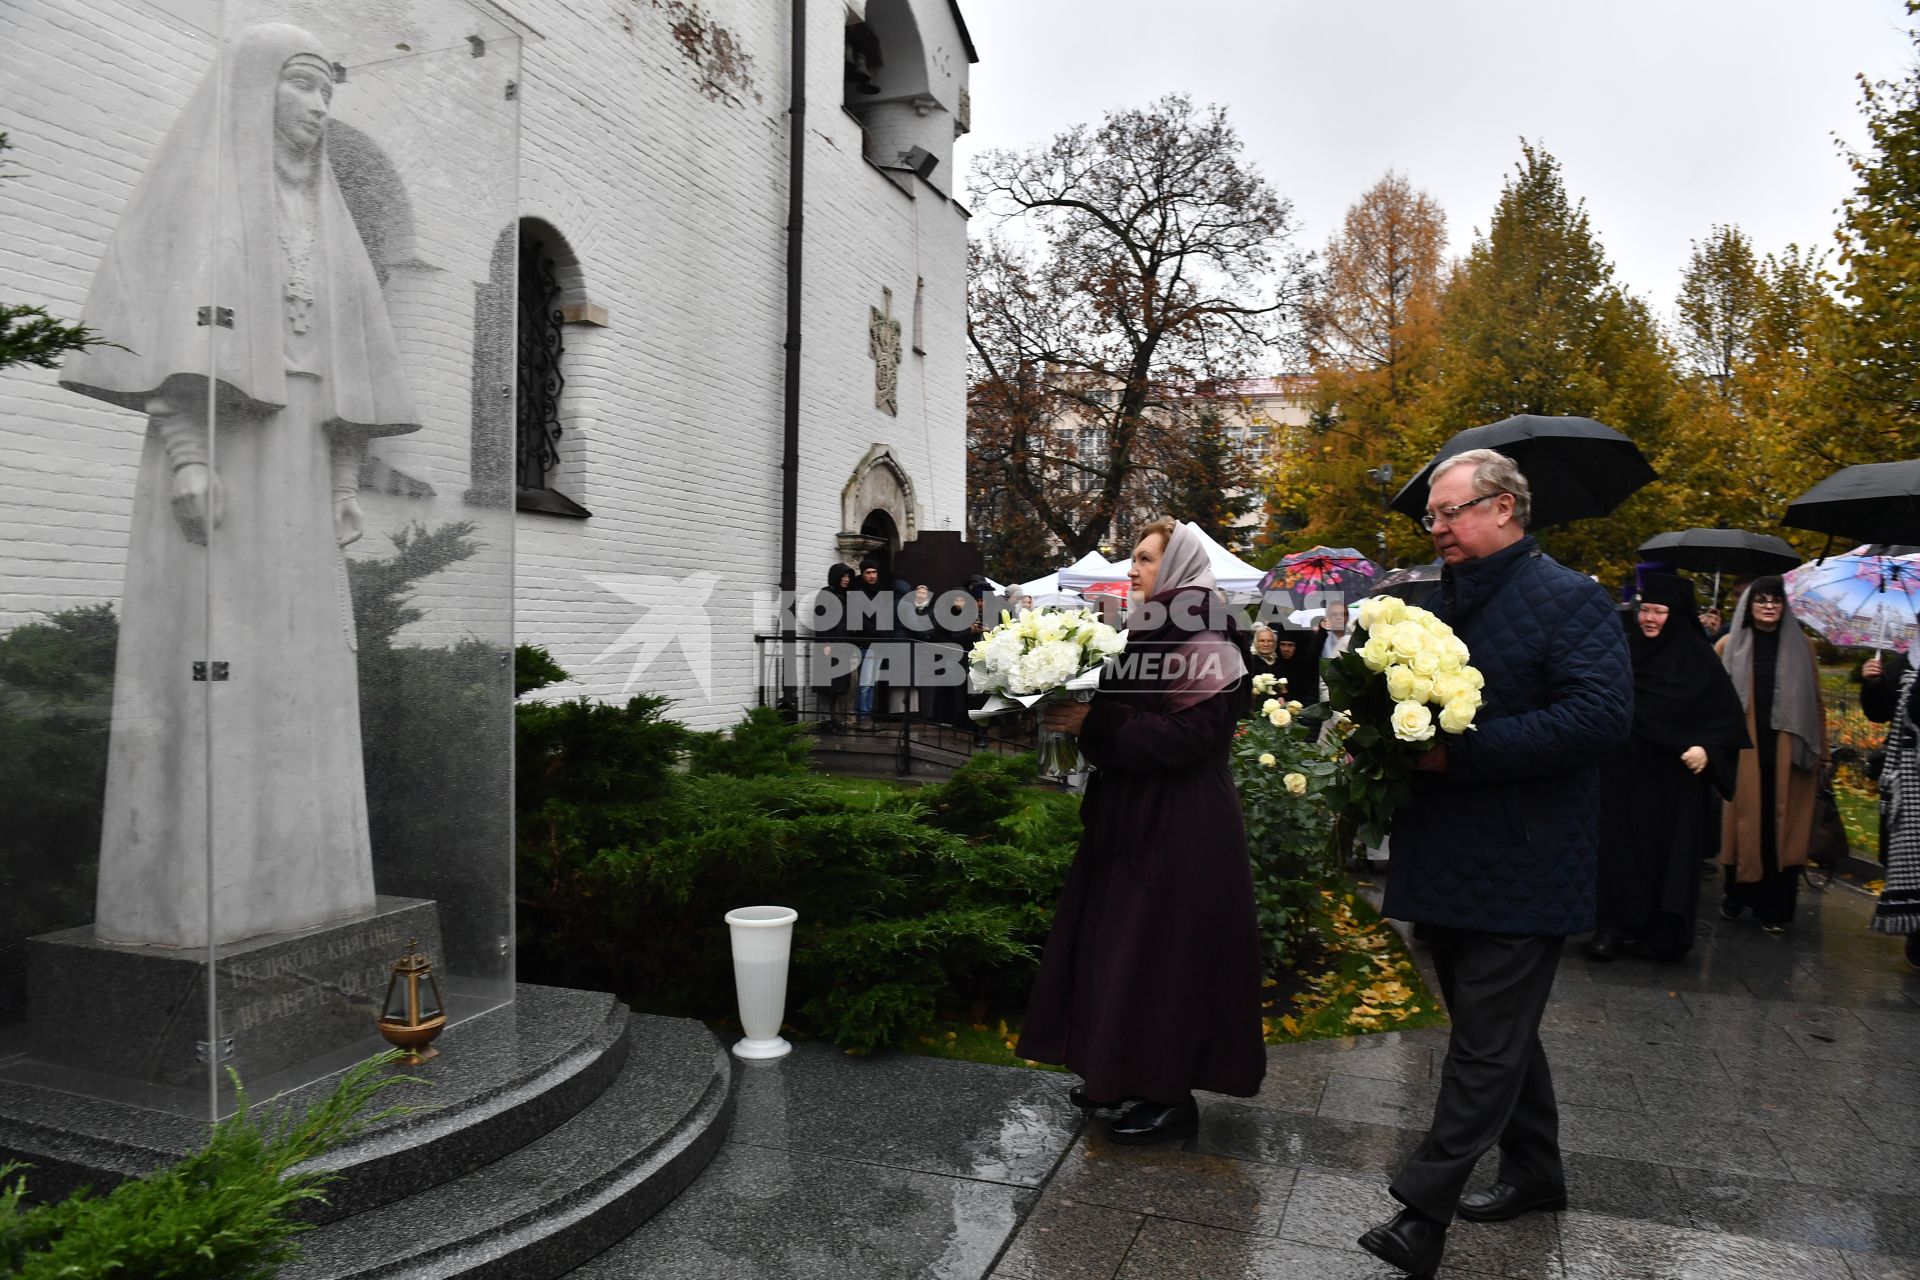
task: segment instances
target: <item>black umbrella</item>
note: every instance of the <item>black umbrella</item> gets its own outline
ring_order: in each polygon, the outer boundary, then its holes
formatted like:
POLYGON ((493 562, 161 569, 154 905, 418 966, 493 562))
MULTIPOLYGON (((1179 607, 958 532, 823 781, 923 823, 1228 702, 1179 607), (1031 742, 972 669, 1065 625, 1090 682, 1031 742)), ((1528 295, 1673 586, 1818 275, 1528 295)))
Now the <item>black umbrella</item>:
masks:
POLYGON ((1392 507, 1418 521, 1425 513, 1433 467, 1452 456, 1472 449, 1491 448, 1512 457, 1528 480, 1532 499, 1531 528, 1538 529, 1609 513, 1625 498, 1658 476, 1636 446, 1625 435, 1590 418, 1517 415, 1492 424, 1463 430, 1448 440, 1435 457, 1393 498, 1392 507))
POLYGON ((1682 569, 1747 576, 1781 573, 1798 566, 1803 559, 1790 544, 1776 536, 1735 529, 1696 528, 1656 535, 1641 544, 1638 550, 1646 559, 1663 561, 1682 569))
POLYGON ((1788 507, 1783 524, 1830 534, 1865 543, 1910 543, 1920 540, 1920 458, 1900 461, 1857 465, 1841 469, 1811 488, 1788 507))
POLYGON ((1443 565, 1438 561, 1393 570, 1386 573, 1365 592, 1365 596, 1393 595, 1409 602, 1426 597, 1433 585, 1440 581, 1443 565))

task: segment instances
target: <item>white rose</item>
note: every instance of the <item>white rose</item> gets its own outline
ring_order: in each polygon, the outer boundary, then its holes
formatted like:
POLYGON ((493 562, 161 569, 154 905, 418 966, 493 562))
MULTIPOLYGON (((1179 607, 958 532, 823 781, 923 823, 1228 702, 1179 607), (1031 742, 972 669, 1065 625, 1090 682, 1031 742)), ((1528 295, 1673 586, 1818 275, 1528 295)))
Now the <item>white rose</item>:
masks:
POLYGON ((1460 674, 1455 672, 1442 672, 1435 676, 1432 683, 1431 701, 1444 704, 1472 691, 1460 674))
POLYGON ((1283 784, 1288 792, 1295 796, 1304 795, 1307 789, 1307 779, 1303 774, 1296 772, 1290 772, 1283 776, 1283 784))
POLYGON ((1426 703, 1432 700, 1433 683, 1431 679, 1416 674, 1413 679, 1413 685, 1410 697, 1413 702, 1426 703))
POLYGON ((1418 623, 1409 621, 1397 624, 1390 628, 1383 628, 1383 633, 1387 635, 1396 661, 1408 662, 1427 645, 1426 633, 1418 623))
POLYGON ((1271 710, 1266 712, 1267 719, 1275 728, 1285 728, 1291 723, 1292 717, 1285 707, 1276 703, 1271 710))
POLYGON ((1462 666, 1458 672, 1471 689, 1478 691, 1484 688, 1484 677, 1477 668, 1470 666, 1462 666))
POLYGON ((1378 626, 1400 622, 1408 611, 1403 601, 1391 595, 1381 595, 1364 600, 1358 607, 1357 615, 1358 625, 1372 634, 1378 626))
POLYGON ((1254 676, 1252 684, 1253 693, 1257 696, 1264 696, 1273 692, 1279 678, 1272 674, 1265 673, 1254 676))
POLYGON ((1448 702, 1442 708, 1438 718, 1440 730, 1453 734, 1463 733, 1472 727, 1473 720, 1477 711, 1477 706, 1463 698, 1448 702))
POLYGON ((1285 705, 1290 712, 1300 712, 1303 708, 1303 704, 1297 700, 1290 700, 1285 705))
POLYGON ((1390 697, 1398 703, 1412 699, 1415 676, 1413 669, 1409 666, 1397 663, 1388 667, 1385 672, 1387 689, 1390 697))
POLYGON ((1271 753, 1262 753, 1258 758, 1258 762, 1265 767, 1271 768, 1277 766, 1277 759, 1275 755, 1271 753))
POLYGON ((1361 657, 1368 670, 1375 673, 1383 671, 1394 662, 1394 651, 1390 640, 1383 634, 1373 634, 1359 652, 1361 657))
POLYGON ((1428 646, 1415 655, 1409 664, 1416 675, 1431 678, 1439 672, 1439 654, 1433 646, 1428 646))
POLYGON ((1262 705, 1260 709, 1262 715, 1271 715, 1274 710, 1283 706, 1282 702, 1276 698, 1268 698, 1262 705))
POLYGON ((1392 731, 1399 740, 1407 742, 1424 742, 1430 740, 1435 734, 1431 712, 1424 704, 1410 701, 1399 701, 1396 706, 1390 720, 1392 731))

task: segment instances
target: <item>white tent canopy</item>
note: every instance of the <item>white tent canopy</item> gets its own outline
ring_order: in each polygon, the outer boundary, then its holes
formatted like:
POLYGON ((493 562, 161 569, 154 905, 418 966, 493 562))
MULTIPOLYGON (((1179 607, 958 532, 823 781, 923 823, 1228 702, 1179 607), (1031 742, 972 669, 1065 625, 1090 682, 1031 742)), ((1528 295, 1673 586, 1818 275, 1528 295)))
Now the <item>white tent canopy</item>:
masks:
POLYGON ((1125 569, 1116 567, 1096 551, 1090 551, 1071 565, 1057 572, 1055 590, 1074 591, 1081 590, 1096 583, 1116 581, 1125 578, 1125 569))
MULTIPOLYGON (((1231 595, 1250 595, 1258 593, 1260 580, 1266 572, 1241 560, 1202 531, 1200 535, 1218 587, 1231 595)), ((1126 578, 1132 562, 1128 559, 1107 565, 1105 576, 1086 578, 1084 582, 1076 580, 1071 585, 1077 589, 1098 581, 1118 581, 1126 578)), ((1068 587, 1071 570, 1062 570, 1060 576, 1063 589, 1068 587)))

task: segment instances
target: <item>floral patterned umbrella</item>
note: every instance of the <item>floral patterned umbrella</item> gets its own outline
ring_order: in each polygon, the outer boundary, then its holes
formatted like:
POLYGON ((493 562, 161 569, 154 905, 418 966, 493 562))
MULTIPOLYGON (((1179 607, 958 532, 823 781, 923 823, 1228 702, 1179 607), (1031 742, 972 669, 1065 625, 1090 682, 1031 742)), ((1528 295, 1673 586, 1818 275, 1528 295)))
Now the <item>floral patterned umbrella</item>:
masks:
POLYGON ((1805 564, 1785 575, 1787 598, 1795 617, 1839 646, 1898 650, 1914 655, 1916 618, 1920 611, 1920 556, 1895 556, 1872 554, 1864 546, 1850 553, 1805 564))
POLYGON ((1354 595, 1366 590, 1380 571, 1376 565, 1355 549, 1317 546, 1284 557, 1260 580, 1260 591, 1286 590, 1307 594, 1354 595))

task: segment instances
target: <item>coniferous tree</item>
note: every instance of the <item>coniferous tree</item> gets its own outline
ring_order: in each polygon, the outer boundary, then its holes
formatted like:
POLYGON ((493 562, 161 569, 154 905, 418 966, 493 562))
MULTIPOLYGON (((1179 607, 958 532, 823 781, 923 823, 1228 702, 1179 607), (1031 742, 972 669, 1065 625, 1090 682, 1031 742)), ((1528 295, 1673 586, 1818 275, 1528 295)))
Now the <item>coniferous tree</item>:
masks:
MULTIPOLYGON (((1556 158, 1524 141, 1521 159, 1503 189, 1488 229, 1457 268, 1442 301, 1437 376, 1422 404, 1426 438, 1436 445, 1457 430, 1521 414, 1588 416, 1624 432, 1653 457, 1671 418, 1675 390, 1670 353, 1645 302, 1621 290, 1581 201, 1569 199, 1556 158)), ((1611 516, 1547 532, 1542 541, 1557 557, 1588 571, 1612 575, 1632 566, 1638 542, 1665 526, 1670 518, 1655 493, 1632 497, 1611 516)))

